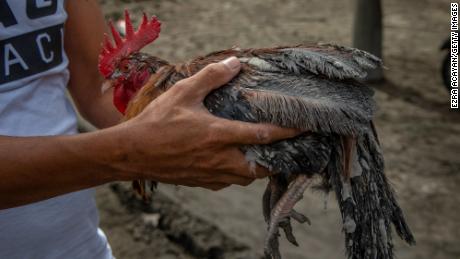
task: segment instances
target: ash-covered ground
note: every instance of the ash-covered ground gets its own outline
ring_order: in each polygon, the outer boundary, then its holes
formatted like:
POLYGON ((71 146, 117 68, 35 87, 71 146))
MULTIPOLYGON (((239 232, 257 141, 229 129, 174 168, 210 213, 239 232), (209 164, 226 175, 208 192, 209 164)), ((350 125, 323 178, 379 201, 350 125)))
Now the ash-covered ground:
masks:
MULTIPOLYGON (((449 96, 441 83, 440 66, 443 55, 438 49, 449 33, 449 0, 384 0, 383 4, 384 18, 384 57, 386 82, 377 85, 376 98, 380 108, 375 118, 386 160, 386 172, 394 187, 417 240, 417 246, 409 247, 399 241, 395 242, 397 259, 460 259, 460 194, 460 114, 449 109, 449 96)), ((261 198, 266 181, 260 180, 248 187, 232 187, 216 193, 202 189, 160 185, 158 195, 151 206, 145 206, 131 198, 123 186, 99 187, 97 198, 101 212, 101 226, 107 234, 116 257, 121 259, 142 258, 260 258, 266 229, 261 210, 261 198)), ((157 15, 163 24, 160 38, 145 50, 170 61, 181 61, 216 50, 238 46, 243 47, 264 47, 321 41, 351 46, 354 1, 312 0, 281 1, 277 0, 229 0, 225 1, 199 0, 180 1, 176 0, 134 1, 106 0, 101 2, 107 17, 120 17, 124 8, 129 9, 136 18, 143 12, 157 15)), ((283 241, 280 249, 286 259, 312 258, 317 259, 345 258, 341 221, 334 197, 309 191, 298 205, 298 210, 307 214, 313 222, 312 226, 294 225, 300 248, 283 241)))

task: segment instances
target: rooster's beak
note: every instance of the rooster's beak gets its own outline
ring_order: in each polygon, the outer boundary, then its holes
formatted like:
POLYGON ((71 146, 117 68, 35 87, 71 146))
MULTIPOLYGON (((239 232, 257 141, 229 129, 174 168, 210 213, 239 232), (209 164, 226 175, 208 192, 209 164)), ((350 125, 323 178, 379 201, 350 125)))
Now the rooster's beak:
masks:
POLYGON ((102 85, 101 88, 101 93, 102 95, 113 86, 113 80, 105 80, 102 85))
POLYGON ((120 71, 116 70, 103 82, 101 89, 101 93, 103 94, 109 89, 114 86, 114 84, 122 75, 122 73, 120 71))

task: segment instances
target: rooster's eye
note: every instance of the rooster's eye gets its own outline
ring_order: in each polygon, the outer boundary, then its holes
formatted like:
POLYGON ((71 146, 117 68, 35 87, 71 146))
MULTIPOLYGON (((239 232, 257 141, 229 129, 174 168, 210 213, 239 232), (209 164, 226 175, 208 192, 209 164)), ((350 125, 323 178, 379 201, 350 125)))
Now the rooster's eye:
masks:
POLYGON ((125 60, 124 62, 122 61, 119 67, 120 71, 124 73, 125 73, 129 72, 130 68, 130 66, 129 61, 125 60))

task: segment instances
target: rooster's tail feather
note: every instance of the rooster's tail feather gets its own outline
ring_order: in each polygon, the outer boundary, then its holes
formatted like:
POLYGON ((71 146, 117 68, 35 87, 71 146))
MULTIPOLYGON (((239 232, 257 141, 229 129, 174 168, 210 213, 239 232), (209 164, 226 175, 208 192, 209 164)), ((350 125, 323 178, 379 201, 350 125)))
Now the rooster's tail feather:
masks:
POLYGON ((401 209, 396 201, 393 191, 384 174, 384 162, 377 139, 370 129, 368 133, 351 142, 343 141, 344 137, 337 136, 335 140, 341 148, 332 151, 332 159, 325 172, 326 184, 335 190, 343 221, 343 229, 346 238, 345 242, 348 258, 353 259, 369 259, 373 258, 388 259, 393 259, 393 243, 391 233, 391 223, 393 223, 399 236, 409 244, 415 244, 415 240, 405 220, 401 209), (344 147, 342 143, 352 143, 351 147, 344 147), (351 152, 351 154, 344 154, 344 152, 351 152), (343 161, 347 158, 352 161, 343 161), (350 165, 348 169, 343 166, 350 165), (349 169, 350 173, 346 173, 349 169))

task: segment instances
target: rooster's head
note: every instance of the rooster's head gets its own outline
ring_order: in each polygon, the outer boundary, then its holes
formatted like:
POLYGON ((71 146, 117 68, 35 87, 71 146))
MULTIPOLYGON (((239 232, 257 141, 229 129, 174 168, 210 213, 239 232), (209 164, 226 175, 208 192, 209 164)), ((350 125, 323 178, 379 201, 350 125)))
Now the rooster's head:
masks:
POLYGON ((106 80, 103 85, 102 90, 105 91, 110 87, 114 87, 113 102, 117 109, 123 114, 129 102, 135 94, 147 81, 150 75, 154 73, 162 66, 167 64, 167 62, 144 53, 140 53, 139 50, 156 39, 160 31, 160 23, 155 16, 150 21, 144 13, 144 15, 138 30, 134 31, 132 23, 128 12, 125 10, 126 35, 123 39, 110 21, 109 25, 115 45, 114 46, 106 33, 100 56, 98 67, 100 72, 106 80))

